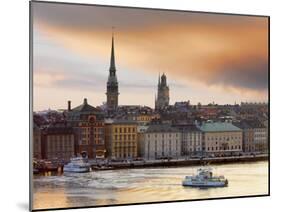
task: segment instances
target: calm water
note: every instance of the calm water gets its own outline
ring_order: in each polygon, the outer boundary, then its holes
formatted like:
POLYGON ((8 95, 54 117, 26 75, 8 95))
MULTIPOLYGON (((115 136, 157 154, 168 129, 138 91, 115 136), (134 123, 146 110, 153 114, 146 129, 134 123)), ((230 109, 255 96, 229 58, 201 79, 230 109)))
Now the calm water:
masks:
POLYGON ((212 188, 204 189, 184 187, 180 184, 185 175, 190 175, 196 172, 196 166, 190 167, 156 168, 137 169, 113 170, 85 173, 81 174, 77 173, 59 175, 55 176, 36 176, 34 179, 34 209, 88 206, 131 203, 192 199, 252 195, 268 194, 268 162, 255 162, 253 163, 245 163, 221 165, 213 165, 215 175, 225 175, 229 182, 228 187, 220 188, 212 188))

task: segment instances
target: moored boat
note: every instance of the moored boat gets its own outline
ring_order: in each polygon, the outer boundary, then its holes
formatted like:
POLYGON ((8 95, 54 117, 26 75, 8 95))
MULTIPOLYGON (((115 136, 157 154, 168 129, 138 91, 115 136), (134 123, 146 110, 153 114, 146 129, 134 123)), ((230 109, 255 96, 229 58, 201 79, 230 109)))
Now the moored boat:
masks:
POLYGON ((87 162, 85 158, 81 157, 74 157, 76 158, 71 158, 69 163, 64 166, 63 171, 66 172, 70 172, 81 173, 90 172, 90 167, 91 167, 89 163, 87 162))

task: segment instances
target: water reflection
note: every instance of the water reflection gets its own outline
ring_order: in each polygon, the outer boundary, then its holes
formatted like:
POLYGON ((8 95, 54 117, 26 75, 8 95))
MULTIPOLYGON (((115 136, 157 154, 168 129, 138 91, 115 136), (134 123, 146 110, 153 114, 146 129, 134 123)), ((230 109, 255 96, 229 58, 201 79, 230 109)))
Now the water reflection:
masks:
POLYGON ((138 169, 113 170, 85 173, 67 173, 63 174, 49 173, 47 175, 34 177, 34 209, 89 206, 115 204, 147 202, 175 200, 194 199, 237 196, 268 194, 268 162, 257 162, 255 163, 244 163, 212 166, 216 175, 222 174, 226 176, 229 182, 228 187, 203 189, 184 187, 181 186, 181 182, 185 175, 190 175, 195 173, 197 167, 156 168, 138 169))

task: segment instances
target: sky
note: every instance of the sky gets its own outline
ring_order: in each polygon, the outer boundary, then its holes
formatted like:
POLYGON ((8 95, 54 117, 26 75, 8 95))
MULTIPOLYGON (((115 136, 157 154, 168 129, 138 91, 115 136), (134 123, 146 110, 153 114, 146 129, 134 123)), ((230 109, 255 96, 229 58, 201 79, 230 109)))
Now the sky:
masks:
POLYGON ((156 94, 159 74, 165 73, 170 90, 170 104, 180 101, 186 101, 190 100, 191 104, 206 104, 213 102, 220 104, 232 104, 246 101, 251 102, 261 102, 268 101, 268 19, 264 17, 228 15, 205 13, 185 12, 94 6, 33 2, 33 76, 34 110, 57 109, 67 108, 67 101, 71 99, 73 107, 80 105, 84 98, 88 98, 88 103, 94 106, 102 105, 106 99, 106 83, 109 72, 112 32, 114 32, 115 58, 119 88, 119 105, 146 105, 153 108, 156 94))

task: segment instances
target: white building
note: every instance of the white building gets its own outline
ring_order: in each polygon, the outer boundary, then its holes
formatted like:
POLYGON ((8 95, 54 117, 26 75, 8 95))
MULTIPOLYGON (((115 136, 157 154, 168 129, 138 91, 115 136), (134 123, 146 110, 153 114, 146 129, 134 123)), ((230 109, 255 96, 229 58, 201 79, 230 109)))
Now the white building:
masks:
POLYGON ((188 156, 197 155, 197 156, 202 154, 202 131, 194 124, 178 124, 173 126, 180 130, 181 134, 182 132, 181 139, 181 155, 184 156, 188 156))
POLYGON ((268 129, 263 126, 259 125, 261 126, 255 126, 255 128, 253 128, 254 133, 254 137, 253 141, 255 148, 255 152, 261 152, 263 153, 268 152, 268 138, 267 131, 268 129))
POLYGON ((148 129, 146 131, 144 137, 144 158, 148 160, 170 158, 176 158, 180 157, 181 153, 181 134, 179 130, 170 126, 171 125, 165 124, 157 124, 153 125, 150 125, 148 129))

